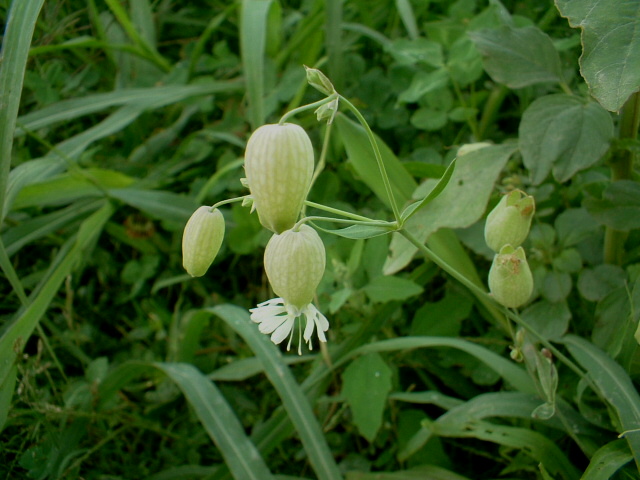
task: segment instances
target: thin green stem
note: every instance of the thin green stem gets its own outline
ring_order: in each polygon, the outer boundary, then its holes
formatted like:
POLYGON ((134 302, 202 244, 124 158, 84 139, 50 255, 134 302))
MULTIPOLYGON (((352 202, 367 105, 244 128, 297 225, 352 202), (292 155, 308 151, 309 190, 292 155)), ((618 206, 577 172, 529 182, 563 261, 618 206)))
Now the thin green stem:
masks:
POLYGON ((396 222, 376 221, 359 221, 348 219, 337 218, 318 216, 309 216, 301 219, 291 228, 296 231, 301 225, 308 222, 321 221, 325 221, 335 223, 339 223, 353 225, 359 225, 379 227, 385 227, 389 228, 389 232, 393 231, 396 226, 396 222))
POLYGON ((299 113, 303 112, 310 109, 317 108, 332 101, 340 96, 336 93, 324 98, 322 100, 298 107, 284 114, 280 120, 278 125, 283 125, 289 118, 294 116, 299 113))
POLYGON ((244 195, 246 196, 236 197, 220 201, 211 206, 210 209, 212 211, 217 208, 224 205, 232 203, 244 201, 245 199, 252 198, 251 195, 244 195))
POLYGON ((309 201, 304 201, 305 205, 310 207, 329 212, 330 213, 348 218, 359 221, 370 222, 376 222, 376 220, 356 214, 345 211, 324 205, 309 201))
POLYGON ((323 171, 326 164, 326 157, 330 140, 333 123, 328 123, 325 132, 322 148, 318 162, 314 171, 312 179, 309 188, 309 192, 322 171, 323 171))
POLYGON ((483 289, 479 287, 452 267, 427 247, 419 241, 410 233, 403 229, 398 231, 431 260, 478 296, 493 304, 502 310, 506 316, 522 327, 537 339, 542 345, 550 350, 561 361, 582 378, 587 378, 585 373, 572 361, 560 351, 535 329, 525 321, 515 312, 498 305, 493 298, 483 289))
POLYGON ((481 118, 478 127, 477 136, 476 140, 481 141, 485 138, 487 130, 494 121, 497 113, 505 98, 509 91, 507 87, 503 85, 496 85, 492 90, 484 106, 481 118))
MULTIPOLYGON (((632 140, 637 138, 640 125, 640 91, 631 95, 623 107, 620 114, 620 124, 618 136, 619 140, 632 140)), ((624 245, 629 233, 611 229, 610 227, 606 227, 605 231, 604 252, 604 257, 605 263, 618 264, 622 264, 624 256, 624 245)), ((619 180, 628 180, 632 178, 633 166, 635 158, 635 152, 628 148, 616 150, 613 154, 610 162, 611 176, 612 183, 619 180)))
POLYGON ((396 221, 401 225, 401 215, 394 196, 389 178, 388 177, 380 151, 374 135, 371 129, 365 119, 356 107, 346 98, 340 95, 339 98, 354 114, 365 130, 368 136, 370 142, 373 149, 377 164, 382 177, 383 183, 396 221))

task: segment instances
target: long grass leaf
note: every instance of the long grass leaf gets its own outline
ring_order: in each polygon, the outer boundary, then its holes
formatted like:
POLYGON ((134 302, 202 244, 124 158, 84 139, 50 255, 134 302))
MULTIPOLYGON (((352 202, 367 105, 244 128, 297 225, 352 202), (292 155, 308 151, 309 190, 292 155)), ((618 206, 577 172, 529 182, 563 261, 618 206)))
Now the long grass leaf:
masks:
POLYGON ((446 337, 404 337, 385 340, 365 345, 353 351, 348 357, 353 357, 367 353, 375 352, 404 351, 420 348, 448 347, 463 351, 473 356, 496 372, 517 390, 524 393, 536 393, 535 387, 531 379, 524 369, 516 364, 481 346, 465 340, 446 337))
POLYGON ((268 15, 273 0, 242 0, 240 27, 240 40, 242 60, 248 99, 250 124, 253 131, 264 123, 265 119, 264 92, 264 59, 266 43, 268 15))
POLYGON ((571 354, 583 368, 587 370, 589 376, 599 391, 601 398, 605 399, 616 412, 622 429, 621 433, 626 439, 634 456, 636 464, 640 469, 640 397, 629 376, 624 369, 604 352, 583 338, 573 335, 564 336, 564 342, 571 354))
POLYGON ((241 90, 243 86, 243 82, 236 80, 224 82, 210 82, 194 85, 171 85, 148 88, 135 88, 118 90, 111 92, 95 94, 80 98, 75 98, 54 103, 36 111, 28 113, 18 118, 18 125, 15 131, 16 136, 24 135, 28 131, 33 131, 59 123, 68 121, 117 106, 134 105, 150 109, 163 107, 192 97, 208 95, 219 93, 229 93, 241 90))
POLYGON ((218 388, 192 365, 180 363, 157 363, 153 365, 165 373, 183 392, 204 428, 218 447, 233 475, 236 479, 259 480, 267 480, 274 478, 254 445, 245 434, 242 425, 218 388))
POLYGON ((113 207, 107 203, 83 222, 76 236, 70 239, 61 250, 39 287, 31 294, 27 306, 19 311, 10 325, 0 338, 0 385, 4 382, 10 373, 16 359, 41 318, 45 313, 64 280, 93 244, 101 232, 104 225, 114 212, 113 207))
POLYGON ((623 439, 619 439, 606 444, 597 451, 596 451, 582 477, 581 480, 609 480, 621 468, 626 464, 633 460, 633 456, 629 450, 628 444, 623 439))
POLYGON ((17 368, 14 364, 8 371, 6 376, 2 382, 0 382, 0 432, 2 431, 8 416, 17 376, 17 368))
POLYGON ((278 393, 284 406, 299 434, 308 457, 313 468, 320 480, 334 480, 342 478, 319 424, 314 415, 308 400, 303 391, 283 361, 279 350, 265 335, 261 334, 251 321, 248 312, 238 307, 227 305, 222 305, 207 310, 222 319, 245 340, 263 364, 266 375, 278 393))
POLYGON ((8 19, 0 53, 1 60, 0 65, 0 224, 2 223, 6 191, 12 155, 13 137, 20 100, 29 50, 36 22, 44 0, 14 0, 7 15, 8 19))

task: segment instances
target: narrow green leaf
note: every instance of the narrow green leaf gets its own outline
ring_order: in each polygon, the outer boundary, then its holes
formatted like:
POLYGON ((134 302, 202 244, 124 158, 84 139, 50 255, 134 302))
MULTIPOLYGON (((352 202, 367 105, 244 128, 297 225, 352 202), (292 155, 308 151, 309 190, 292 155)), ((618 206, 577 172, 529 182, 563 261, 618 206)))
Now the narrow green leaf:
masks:
POLYGON ((626 441, 622 439, 618 439, 608 443, 601 447, 591 458, 590 462, 581 479, 582 480, 608 480, 621 468, 628 463, 633 460, 633 456, 629 450, 629 446, 626 441))
POLYGON ((242 5, 240 19, 240 40, 243 69, 245 75, 251 128, 255 130, 263 124, 265 120, 264 91, 264 58, 266 45, 267 23, 272 0, 242 0, 242 5))
POLYGON ((613 122, 610 114, 595 102, 585 102, 578 98, 563 94, 555 94, 538 98, 527 108, 522 117, 519 129, 519 146, 525 166, 530 170, 534 184, 538 184, 545 180, 550 171, 559 182, 566 182, 577 172, 589 167, 601 159, 609 147, 609 143, 613 135, 613 122))
POLYGON ((194 410, 201 423, 209 435, 218 447, 235 479, 260 480, 268 480, 274 478, 254 445, 244 433, 244 428, 222 394, 215 385, 192 365, 181 363, 155 363, 155 367, 163 372, 178 385, 194 410))
POLYGON ((396 7, 404 25, 411 39, 417 39, 420 35, 415 17, 412 6, 409 0, 396 0, 396 7))
POLYGON ((530 26, 518 28, 505 25, 496 29, 487 29, 470 32, 469 35, 482 55, 485 69, 496 82, 502 83, 512 88, 520 88, 542 82, 562 82, 562 70, 559 56, 550 38, 536 26, 530 26))
POLYGON ((9 410, 11 406, 11 401, 14 391, 17 374, 17 366, 13 365, 9 370, 0 385, 0 433, 3 429, 7 419, 9 410))
POLYGON ((572 356, 576 359, 581 366, 587 370, 589 376, 599 391, 601 398, 605 399, 616 412, 620 424, 621 432, 627 441, 636 461, 636 465, 640 468, 640 397, 629 376, 622 367, 601 350, 586 340, 574 335, 568 335, 564 338, 564 342, 572 356))
POLYGON ((353 415, 353 421, 362 435, 370 442, 374 441, 377 433, 382 424, 382 419, 387 396, 391 388, 391 370, 379 354, 375 353, 369 353, 356 358, 345 370, 342 376, 343 381, 342 392, 346 398, 353 415))
POLYGON ((555 479, 559 477, 568 480, 578 480, 580 476, 578 469, 571 463, 561 449, 544 435, 526 428, 522 428, 500 425, 482 421, 473 421, 461 426, 456 426, 452 428, 445 424, 441 424, 439 419, 428 425, 433 429, 434 433, 441 436, 475 438, 522 451, 544 465, 544 467, 553 474, 555 479))
POLYGON ((197 208, 198 206, 193 198, 171 192, 165 191, 144 190, 135 188, 109 189, 109 195, 152 216, 161 220, 173 223, 177 225, 183 226, 197 208))
POLYGON ((442 175, 438 182, 425 198, 406 207, 401 216, 402 220, 405 221, 411 217, 418 211, 423 208, 435 199, 442 192, 449 182, 454 171, 455 167, 456 159, 454 159, 442 175))
POLYGON ((46 310, 65 279, 90 248, 101 233, 105 223, 113 215, 114 207, 110 204, 105 204, 102 208, 94 213, 81 224, 77 236, 69 240, 58 254, 40 285, 34 291, 30 297, 27 306, 18 312, 9 326, 0 338, 0 385, 4 382, 11 370, 17 355, 22 351, 28 339, 46 310))
POLYGON ((229 305, 222 305, 205 310, 219 317, 241 336, 248 344, 263 364, 267 377, 278 393, 286 410, 300 437, 312 467, 320 480, 340 480, 342 476, 335 462, 319 424, 314 415, 308 400, 300 386, 282 360, 282 355, 276 346, 270 341, 266 335, 260 333, 255 325, 250 320, 248 312, 240 308, 229 305))
POLYGON ((6 15, 7 20, 0 53, 0 109, 0 225, 4 218, 6 210, 5 206, 9 172, 11 164, 14 131, 20 102, 25 71, 30 46, 36 22, 44 0, 14 0, 11 5, 6 15))
POLYGON ((580 58, 581 73, 588 85, 593 96, 609 111, 619 111, 631 94, 640 89, 640 57, 637 53, 640 49, 640 3, 636 0, 584 0, 580 1, 554 0, 562 16, 566 17, 572 27, 581 29, 583 52, 580 58))
POLYGON ((394 472, 377 472, 373 473, 359 472, 349 472, 346 477, 346 480, 469 480, 468 478, 441 467, 430 465, 421 465, 410 469, 394 472))
POLYGON ((326 229, 316 226, 316 228, 328 233, 350 239, 366 239, 389 234, 391 231, 388 226, 353 225, 342 229, 326 229))
POLYGON ((532 380, 522 367, 479 345, 461 339, 445 337, 404 337, 385 340, 365 345, 351 352, 348 358, 367 353, 393 351, 406 351, 418 348, 428 348, 449 347, 463 351, 473 356, 500 375, 517 390, 524 393, 536 393, 532 380))

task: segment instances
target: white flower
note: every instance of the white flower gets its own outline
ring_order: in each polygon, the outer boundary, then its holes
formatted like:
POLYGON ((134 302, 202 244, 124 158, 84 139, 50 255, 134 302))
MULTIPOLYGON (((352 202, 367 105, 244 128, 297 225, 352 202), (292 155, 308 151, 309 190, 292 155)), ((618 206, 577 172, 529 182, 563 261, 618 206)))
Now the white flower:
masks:
POLYGON ((326 342, 325 332, 329 329, 329 323, 325 316, 311 303, 299 308, 289 303, 282 298, 275 298, 259 304, 256 308, 250 309, 252 321, 259 324, 259 332, 266 334, 271 334, 271 341, 275 344, 280 344, 288 335, 289 341, 286 350, 290 349, 294 333, 294 327, 296 319, 302 320, 303 314, 306 319, 306 323, 303 334, 301 324, 298 330, 298 355, 302 354, 300 337, 304 338, 310 350, 312 350, 312 343, 311 338, 316 328, 318 337, 321 342, 326 342))

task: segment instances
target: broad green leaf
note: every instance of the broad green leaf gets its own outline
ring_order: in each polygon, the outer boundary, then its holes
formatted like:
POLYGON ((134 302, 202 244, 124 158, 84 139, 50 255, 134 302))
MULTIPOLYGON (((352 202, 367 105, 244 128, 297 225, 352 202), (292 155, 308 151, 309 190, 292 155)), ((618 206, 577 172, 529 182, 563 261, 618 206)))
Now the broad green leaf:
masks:
POLYGON ((0 65, 0 206, 0 225, 6 214, 7 192, 8 177, 11 164, 14 131, 19 107, 29 49, 38 16, 45 0, 31 0, 29 1, 14 1, 5 15, 6 22, 2 45, 0 50, 2 58, 0 65))
POLYGON ((330 451, 320 426, 302 389, 282 359, 279 349, 271 342, 267 336, 259 332, 256 325, 251 321, 247 311, 231 305, 223 305, 204 310, 219 317, 242 337, 260 360, 264 367, 265 374, 276 390, 282 401, 284 407, 296 428, 311 464, 319 480, 340 480, 342 477, 330 451))
POLYGON ((165 191, 144 190, 135 188, 122 188, 108 190, 109 195, 152 216, 152 217, 178 225, 183 226, 197 208, 198 207, 193 198, 171 192, 165 191))
POLYGON ((581 479, 582 480, 608 480, 613 477, 616 471, 629 462, 633 460, 633 456, 629 450, 629 447, 626 441, 622 439, 618 439, 608 443, 603 446, 591 457, 590 462, 581 479))
POLYGON ((370 442, 374 441, 377 433, 382 424, 382 418, 388 394, 391 389, 391 370, 379 354, 375 353, 370 353, 355 359, 345 370, 342 376, 343 381, 342 392, 345 397, 353 415, 353 422, 358 427, 358 431, 370 442))
MULTIPOLYGON (((513 144, 486 146, 460 155, 456 160, 456 167, 451 178, 442 192, 425 208, 420 210, 406 222, 405 227, 420 241, 424 242, 433 233, 441 228, 465 228, 476 222, 483 214, 497 178, 516 148, 513 144)), ((391 254, 384 266, 385 273, 394 273, 405 267, 417 252, 417 248, 399 235, 395 235, 390 246, 391 254)), ((413 195, 421 197, 425 196, 424 187, 420 187, 413 195)), ((432 181, 424 186, 434 185, 432 181)))
POLYGON ((442 49, 442 45, 434 41, 423 38, 410 39, 403 38, 392 41, 386 48, 387 51, 399 65, 415 65, 421 63, 438 68, 444 66, 444 58, 442 49))
POLYGON ((629 180, 620 180, 611 183, 604 191, 602 200, 591 197, 587 197, 583 202, 590 215, 600 223, 605 225, 615 230, 628 231, 633 229, 640 228, 640 183, 629 180))
POLYGON ((264 89, 265 75, 264 61, 269 13, 273 0, 242 0, 240 19, 240 41, 241 53, 249 106, 249 114, 251 127, 253 131, 263 124, 265 120, 264 89))
POLYGON ((411 327, 411 334, 417 336, 447 336, 454 337, 460 334, 463 319, 467 319, 473 305, 472 301, 465 296, 450 292, 447 292, 444 298, 437 302, 425 302, 416 312, 412 320, 411 327))
POLYGON ((609 147, 609 142, 613 135, 613 123, 610 114, 595 102, 585 102, 578 98, 564 94, 555 94, 541 97, 534 101, 523 114, 519 129, 519 146, 525 166, 530 170, 533 183, 539 185, 551 171, 558 182, 566 182, 577 172, 589 167, 601 159, 609 147))
POLYGON ((487 29, 470 32, 469 35, 482 55, 484 67, 491 77, 497 82, 505 84, 511 88, 520 88, 542 82, 562 82, 562 70, 559 56, 550 38, 537 27, 531 26, 516 28, 505 25, 495 29, 487 29))
POLYGON ((372 302, 377 303, 383 303, 394 300, 405 300, 411 297, 422 293, 423 288, 414 282, 410 280, 402 278, 390 276, 377 276, 369 283, 362 288, 372 302))
POLYGON ((624 369, 601 350, 586 340, 574 335, 565 336, 564 342, 571 354, 586 371, 598 391, 600 397, 604 398, 615 411, 619 425, 619 433, 623 433, 635 458, 636 465, 640 468, 640 397, 631 380, 624 369))
POLYGON ((560 245, 566 248, 577 244, 595 233, 599 230, 599 226, 584 208, 569 208, 564 210, 559 214, 554 223, 560 245))
POLYGON ((583 269, 579 275, 577 285, 580 294, 586 299, 593 302, 601 300, 614 290, 618 288, 623 288, 627 277, 625 271, 619 266, 606 264, 602 264, 590 269, 583 269))
POLYGON ((550 302, 546 300, 539 300, 525 309, 521 314, 523 320, 545 338, 553 340, 559 338, 566 333, 571 317, 571 312, 565 300, 555 303, 550 302))
POLYGON ((417 103, 426 93, 434 92, 448 85, 449 81, 449 74, 446 68, 441 68, 432 72, 425 72, 421 71, 414 75, 410 86, 398 96, 398 103, 417 103))
MULTIPOLYGON (((365 130, 358 124, 349 119, 344 115, 337 115, 335 124, 345 146, 349 161, 362 181, 371 188, 379 199, 389 206, 388 200, 380 172, 377 167, 373 151, 365 130)), ((397 203, 401 205, 407 201, 417 185, 411 176, 389 148, 382 140, 376 138, 385 168, 391 184, 392 191, 397 203)))
POLYGON ((253 479, 258 480, 274 478, 253 443, 247 438, 242 425, 224 397, 215 385, 192 365, 181 363, 155 363, 155 367, 165 373, 180 388, 203 426, 220 451, 227 465, 233 474, 234 478, 253 479))
POLYGON ((572 285, 572 281, 571 276, 567 273, 555 271, 547 271, 539 287, 540 292, 547 301, 554 303, 564 301, 571 291, 572 285))
POLYGON ((581 73, 588 85, 593 96, 609 111, 618 111, 632 93, 640 88, 640 28, 640 3, 636 0, 583 0, 579 1, 563 0, 554 0, 562 16, 566 17, 572 27, 581 29, 583 52, 580 58, 581 73))

